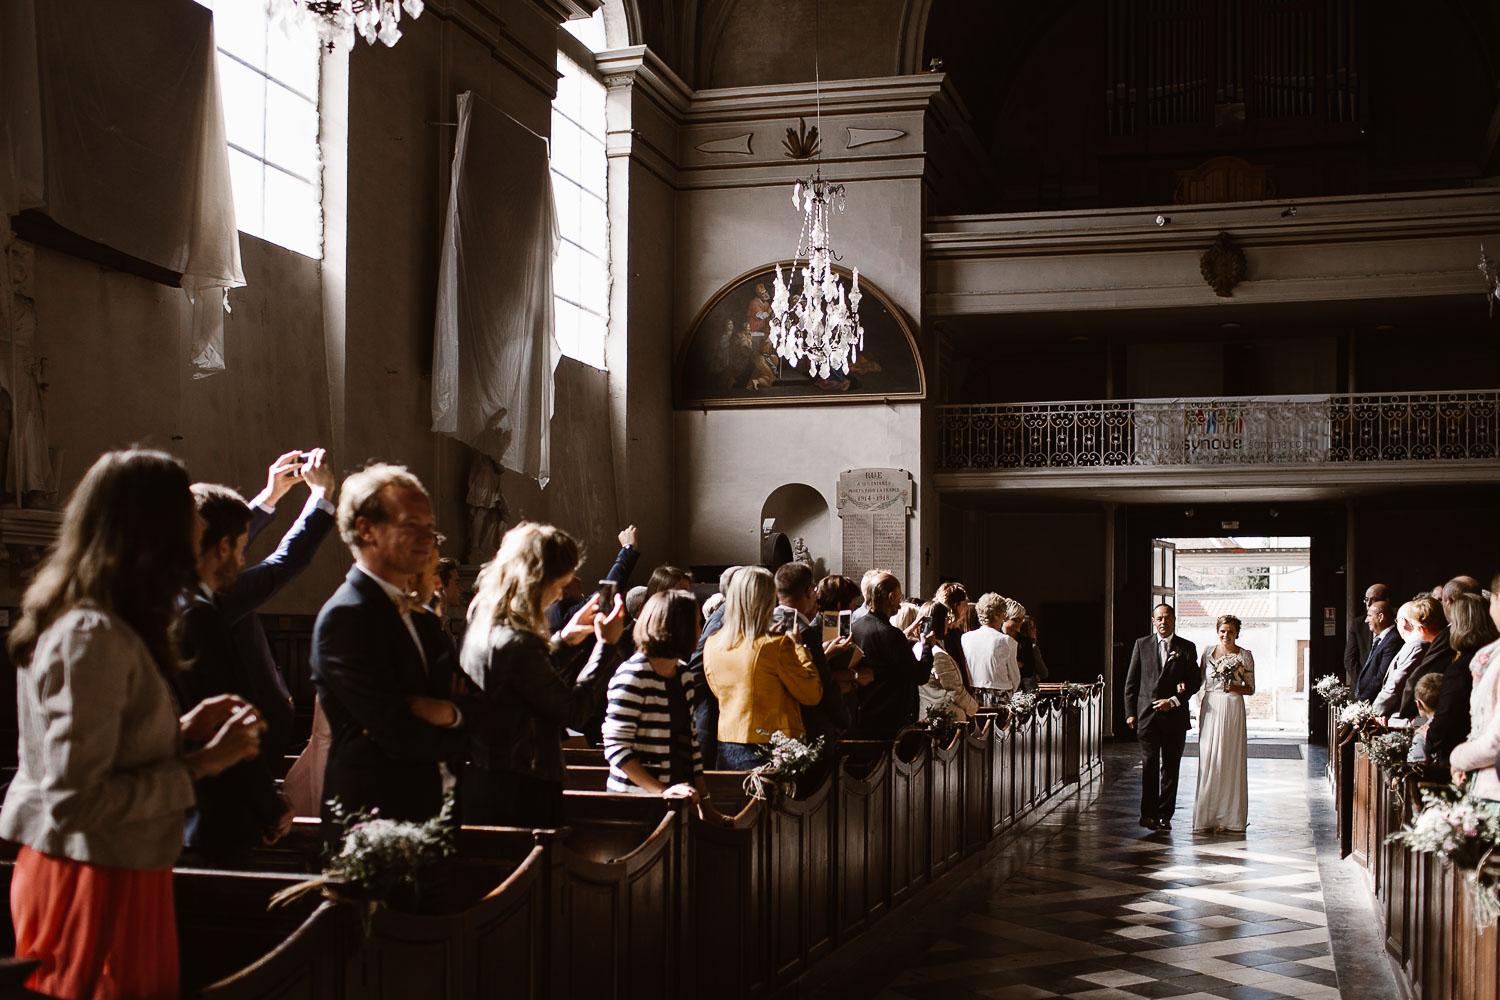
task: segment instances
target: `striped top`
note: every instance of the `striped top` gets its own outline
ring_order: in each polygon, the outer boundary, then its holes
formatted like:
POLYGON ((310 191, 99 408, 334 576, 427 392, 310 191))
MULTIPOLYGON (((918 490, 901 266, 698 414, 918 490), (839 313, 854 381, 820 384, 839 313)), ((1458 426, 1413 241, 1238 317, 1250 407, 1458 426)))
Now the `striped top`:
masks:
MULTIPOLYGON (((674 735, 683 753, 690 749, 693 779, 701 775, 704 768, 689 708, 684 731, 673 734, 668 696, 668 679, 658 675, 645 655, 637 653, 618 667, 609 685, 607 710, 602 732, 604 752, 610 768, 607 788, 611 792, 637 792, 641 791, 624 772, 623 765, 633 759, 639 761, 651 774, 665 785, 671 785, 671 752, 674 735)), ((682 686, 686 705, 692 705, 694 686, 688 671, 680 670, 677 676, 682 686)))

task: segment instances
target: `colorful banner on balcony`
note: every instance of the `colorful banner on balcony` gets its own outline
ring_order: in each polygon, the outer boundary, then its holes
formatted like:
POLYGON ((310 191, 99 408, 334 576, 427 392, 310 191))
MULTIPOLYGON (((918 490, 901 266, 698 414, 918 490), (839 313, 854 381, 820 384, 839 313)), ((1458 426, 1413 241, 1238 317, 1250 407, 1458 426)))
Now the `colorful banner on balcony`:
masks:
POLYGON ((1137 463, 1145 465, 1201 465, 1318 462, 1329 460, 1329 399, 1325 396, 1287 396, 1246 399, 1191 398, 1136 401, 1134 409, 1137 463))

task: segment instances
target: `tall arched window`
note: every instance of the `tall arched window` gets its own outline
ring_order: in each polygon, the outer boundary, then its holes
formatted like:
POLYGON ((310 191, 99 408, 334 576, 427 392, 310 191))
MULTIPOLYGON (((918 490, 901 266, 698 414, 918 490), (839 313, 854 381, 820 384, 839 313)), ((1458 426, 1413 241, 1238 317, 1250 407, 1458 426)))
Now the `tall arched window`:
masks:
POLYGON ((214 11, 218 66, 238 229, 244 232, 315 258, 322 258, 322 198, 319 120, 320 49, 315 31, 277 24, 260 0, 197 0, 214 11))
POLYGON ((598 368, 605 368, 605 340, 608 323, 608 267, 609 253, 605 137, 605 86, 595 67, 593 53, 604 48, 603 11, 599 11, 591 19, 568 21, 559 33, 558 71, 561 75, 552 111, 550 159, 561 241, 554 269, 556 336, 563 354, 598 368))

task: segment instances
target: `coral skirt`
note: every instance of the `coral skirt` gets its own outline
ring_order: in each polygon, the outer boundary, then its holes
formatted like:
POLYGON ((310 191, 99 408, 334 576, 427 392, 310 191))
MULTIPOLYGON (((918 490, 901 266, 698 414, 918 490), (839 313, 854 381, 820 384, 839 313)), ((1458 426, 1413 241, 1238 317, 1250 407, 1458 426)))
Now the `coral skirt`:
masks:
POLYGON ((15 865, 11 889, 11 906, 18 956, 40 959, 42 965, 26 984, 32 990, 64 1000, 178 1000, 179 970, 171 869, 144 871, 93 864, 43 853, 22 846, 15 865))

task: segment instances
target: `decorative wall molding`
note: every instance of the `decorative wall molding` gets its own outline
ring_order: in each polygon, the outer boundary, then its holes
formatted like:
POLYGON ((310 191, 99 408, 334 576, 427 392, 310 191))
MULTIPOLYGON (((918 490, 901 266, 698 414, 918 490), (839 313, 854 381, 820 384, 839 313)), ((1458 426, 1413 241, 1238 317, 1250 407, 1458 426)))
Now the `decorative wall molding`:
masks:
POLYGON ((727 153, 749 155, 753 152, 751 142, 753 134, 748 132, 741 135, 705 141, 697 144, 694 148, 701 152, 713 154, 727 153))
POLYGON ((846 148, 854 148, 865 145, 888 142, 904 137, 907 133, 903 130, 891 128, 865 128, 849 126, 845 128, 847 135, 846 148))
POLYGON ((933 217, 922 240, 929 276, 923 311, 926 317, 1204 305, 1221 301, 1199 275, 1202 253, 1221 232, 1228 231, 1255 264, 1254 273, 1234 288, 1234 299, 1250 302, 1300 302, 1481 293, 1482 281, 1472 264, 1477 240, 1500 230, 1500 189, 1463 188, 1458 190, 1349 196, 1297 202, 1294 216, 1284 200, 1191 206, 1155 206, 1066 212, 933 217))

